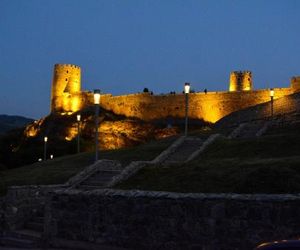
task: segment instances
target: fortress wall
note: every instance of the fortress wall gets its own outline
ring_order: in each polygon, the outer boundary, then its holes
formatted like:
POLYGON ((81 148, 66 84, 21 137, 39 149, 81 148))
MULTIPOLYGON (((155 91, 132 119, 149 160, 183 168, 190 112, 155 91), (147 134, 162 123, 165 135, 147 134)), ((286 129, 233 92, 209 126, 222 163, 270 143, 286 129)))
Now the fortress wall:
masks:
MULTIPOLYGON (((249 71, 233 71, 230 75, 230 86, 228 92, 223 92, 193 93, 189 94, 189 117, 193 119, 202 119, 209 122, 215 122, 227 115, 235 111, 262 103, 270 101, 270 93, 269 89, 252 91, 252 73, 249 71)), ((118 96, 113 96, 110 94, 101 95, 101 105, 102 107, 115 113, 129 117, 136 117, 146 121, 158 119, 166 119, 169 117, 180 118, 184 118, 185 114, 185 94, 152 95, 149 93, 134 94, 118 96)), ((89 105, 93 105, 93 92, 81 91, 81 67, 70 64, 55 64, 53 74, 53 78, 51 96, 51 112, 63 114, 76 112, 89 105)), ((291 88, 279 88, 275 89, 275 99, 300 91, 300 76, 291 78, 291 88)))
POLYGON ((64 93, 57 97, 53 97, 52 100, 52 111, 61 113, 76 112, 80 110, 90 103, 89 101, 90 95, 89 93, 85 92, 79 92, 72 94, 68 93, 64 93))
MULTIPOLYGON (((184 94, 168 95, 151 95, 148 93, 142 93, 140 94, 117 96, 105 95, 101 97, 101 106, 106 109, 112 111, 117 114, 124 115, 130 117, 137 117, 144 120, 149 120, 173 117, 183 118, 185 115, 185 98, 184 94)), ((262 103, 270 101, 270 93, 268 89, 264 90, 237 92, 221 92, 195 93, 189 94, 189 118, 202 119, 209 122, 215 122, 225 116, 235 111, 262 103)), ((294 90, 290 88, 276 88, 274 99, 279 98, 294 93, 294 90)))
MULTIPOLYGON (((185 114, 185 94, 152 95, 148 93, 115 96, 108 94, 101 95, 101 106, 106 109, 120 115, 124 115, 128 117, 136 117, 146 121, 158 119, 166 119, 169 117, 184 118, 185 114)), ((270 92, 268 88, 264 90, 221 92, 193 93, 189 94, 189 117, 193 119, 202 119, 208 122, 214 122, 231 113, 245 108, 270 101, 270 92)), ((64 93, 59 97, 52 98, 55 105, 55 110, 59 112, 75 112, 89 105, 93 105, 93 92, 82 92, 73 94, 68 93, 64 93)), ((275 95, 274 100, 294 93, 294 89, 290 88, 274 88, 275 95)))
POLYGON ((132 249, 231 249, 251 250, 257 245, 264 242, 294 238, 299 236, 299 228, 300 216, 299 211, 300 199, 298 195, 271 195, 207 194, 187 194, 160 192, 107 190, 90 191, 62 190, 54 192, 48 198, 46 207, 45 238, 52 236, 55 242, 55 236, 70 240, 80 240, 90 242, 96 242, 100 239, 105 245, 120 246, 132 249))

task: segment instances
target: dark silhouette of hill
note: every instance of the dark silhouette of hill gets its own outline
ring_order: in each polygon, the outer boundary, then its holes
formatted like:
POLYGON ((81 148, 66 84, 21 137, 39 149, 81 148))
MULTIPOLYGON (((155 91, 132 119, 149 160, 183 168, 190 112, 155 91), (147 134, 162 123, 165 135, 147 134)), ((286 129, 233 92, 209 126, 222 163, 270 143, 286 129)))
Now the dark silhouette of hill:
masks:
POLYGON ((27 125, 32 122, 33 122, 33 119, 28 118, 20 116, 16 116, 3 114, 1 115, 0 116, 0 134, 3 134, 10 130, 17 128, 23 127, 27 125))

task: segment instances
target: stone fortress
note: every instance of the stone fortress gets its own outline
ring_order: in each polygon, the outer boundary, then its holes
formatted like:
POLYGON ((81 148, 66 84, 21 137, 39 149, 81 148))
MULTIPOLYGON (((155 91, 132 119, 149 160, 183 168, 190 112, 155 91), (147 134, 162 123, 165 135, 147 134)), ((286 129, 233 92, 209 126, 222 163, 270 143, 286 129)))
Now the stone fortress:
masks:
MULTIPOLYGON (((230 75, 229 91, 215 92, 198 92, 189 94, 189 117, 193 119, 202 119, 205 121, 214 123, 223 117, 233 112, 252 106, 270 101, 270 89, 253 90, 252 73, 249 71, 233 71, 230 75)), ((170 117, 177 118, 184 118, 185 114, 185 96, 181 93, 176 94, 154 95, 150 93, 140 93, 127 95, 113 96, 110 94, 101 94, 100 106, 117 114, 128 117, 135 117, 147 121, 159 119, 165 119, 170 117)), ((51 96, 51 113, 64 115, 73 113, 79 111, 85 107, 93 104, 93 93, 89 91, 81 91, 81 67, 69 64, 55 64, 54 69, 51 96)), ((300 91, 300 76, 291 78, 290 86, 286 88, 274 88, 274 99, 280 98, 300 91)))

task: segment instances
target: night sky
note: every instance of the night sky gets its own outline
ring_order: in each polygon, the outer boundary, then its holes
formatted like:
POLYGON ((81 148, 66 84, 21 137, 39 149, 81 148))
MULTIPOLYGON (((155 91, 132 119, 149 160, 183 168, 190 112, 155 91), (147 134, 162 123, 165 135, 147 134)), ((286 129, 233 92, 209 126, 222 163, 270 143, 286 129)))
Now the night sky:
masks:
POLYGON ((115 95, 140 92, 146 87, 156 94, 182 91, 184 82, 191 82, 192 90, 201 91, 206 88, 210 91, 227 90, 230 71, 237 70, 249 70, 253 71, 254 88, 287 87, 291 76, 300 75, 300 1, 284 0, 280 1, 270 0, 245 1, 241 0, 225 1, 154 0, 150 1, 142 0, 84 0, 80 1, 70 0, 51 0, 47 1, 35 0, 0 0, 0 114, 22 115, 33 118, 39 118, 49 113, 50 95, 53 67, 55 63, 63 63, 76 64, 82 68, 82 89, 89 90, 100 88, 103 92, 115 95))

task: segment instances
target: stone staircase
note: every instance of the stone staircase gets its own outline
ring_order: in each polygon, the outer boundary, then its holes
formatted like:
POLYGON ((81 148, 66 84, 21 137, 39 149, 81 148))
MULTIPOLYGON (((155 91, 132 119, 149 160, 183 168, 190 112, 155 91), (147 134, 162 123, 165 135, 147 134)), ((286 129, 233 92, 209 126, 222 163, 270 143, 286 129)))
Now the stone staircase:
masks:
POLYGON ((253 137, 260 136, 264 133, 267 128, 268 124, 268 121, 260 120, 257 121, 245 123, 240 124, 229 136, 229 138, 249 138, 253 137))
MULTIPOLYGON (((119 162, 110 160, 102 160, 88 167, 80 173, 73 177, 61 188, 85 190, 92 190, 110 187, 111 184, 122 175, 125 169, 119 162)), ((25 223, 23 228, 0 233, 0 249, 7 248, 22 248, 33 249, 45 246, 44 237, 44 218, 43 207, 40 207, 31 219, 25 223)), ((188 161, 191 156, 203 148, 209 140, 202 139, 194 137, 181 137, 152 161, 142 161, 132 162, 129 167, 140 169, 148 164, 157 164, 163 166, 175 164, 182 164, 188 161)), ((74 243, 70 243, 66 240, 60 239, 59 246, 68 245, 76 246, 76 249, 79 249, 78 242, 74 243)), ((117 249, 107 246, 96 244, 93 249, 117 249)), ((91 247, 87 246, 88 242, 83 242, 82 249, 92 249, 91 247)), ((51 242, 51 244, 58 243, 57 239, 55 242, 51 242)))
POLYGON ((203 139, 192 137, 186 137, 184 141, 176 148, 174 152, 169 155, 164 161, 159 164, 162 165, 166 165, 181 164, 185 162, 194 152, 200 148, 204 141, 203 140, 203 139))
POLYGON ((42 235, 42 234, 44 230, 44 220, 43 213, 40 212, 33 217, 24 226, 24 228, 16 230, 8 231, 3 232, 2 237, 0 237, 0 250, 2 245, 2 247, 6 247, 23 248, 30 249, 39 247, 43 246, 42 235))
POLYGON ((112 181, 114 177, 120 174, 122 170, 99 170, 83 181, 78 185, 77 184, 76 189, 87 190, 99 189, 107 187, 108 184, 112 181))

